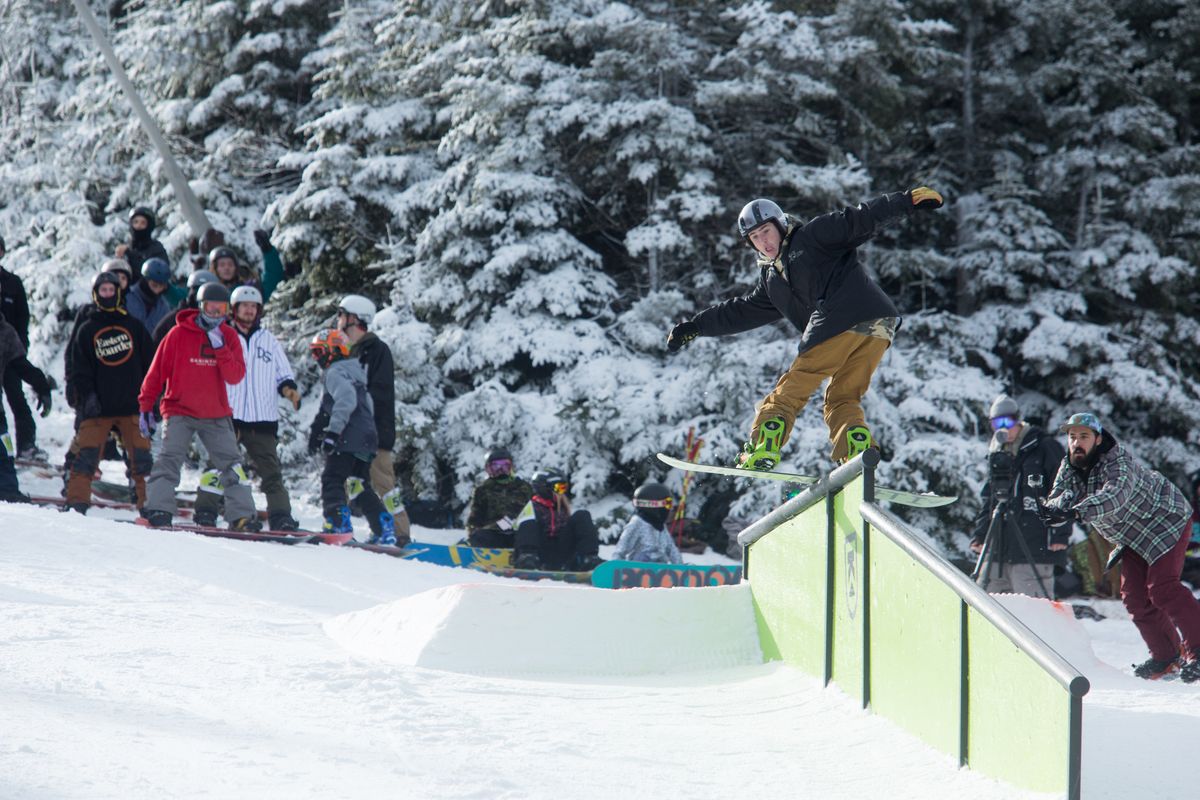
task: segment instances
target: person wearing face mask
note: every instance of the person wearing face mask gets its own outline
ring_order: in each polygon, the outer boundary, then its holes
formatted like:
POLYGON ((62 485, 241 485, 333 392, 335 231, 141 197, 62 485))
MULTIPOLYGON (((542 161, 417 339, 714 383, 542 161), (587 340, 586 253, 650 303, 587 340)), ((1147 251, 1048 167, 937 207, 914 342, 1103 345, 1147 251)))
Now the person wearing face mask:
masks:
POLYGON ((139 206, 130 211, 129 224, 131 237, 129 242, 118 245, 115 252, 117 258, 126 261, 131 268, 130 283, 135 283, 141 279, 143 263, 152 258, 158 258, 169 263, 169 256, 161 242, 152 236, 156 225, 156 217, 152 210, 144 206, 139 206))
POLYGON ((681 554, 673 538, 665 526, 674 504, 671 492, 662 484, 651 482, 638 487, 633 496, 634 514, 625 525, 611 559, 640 562, 676 564, 682 563, 681 554))
POLYGON ((101 451, 109 437, 109 432, 115 428, 126 452, 139 508, 145 504, 145 479, 151 468, 150 442, 141 433, 138 423, 138 389, 151 363, 153 345, 144 327, 128 315, 122 304, 122 288, 118 276, 111 272, 101 272, 93 282, 92 296, 96 311, 88 315, 77 331, 71 345, 73 349, 71 383, 77 393, 79 424, 71 450, 75 455, 71 462, 65 507, 86 514, 90 506, 92 478, 99 464, 101 451))
POLYGON ((140 428, 144 436, 153 437, 157 424, 153 406, 160 400, 163 442, 147 484, 147 500, 141 516, 152 527, 169 526, 177 507, 175 492, 179 481, 181 468, 193 435, 199 436, 219 474, 230 530, 251 531, 261 530, 234 431, 226 384, 237 384, 245 378, 246 368, 242 345, 235 330, 226 322, 230 300, 229 290, 215 281, 201 285, 196 296, 198 307, 177 312, 176 323, 159 345, 138 397, 140 428))

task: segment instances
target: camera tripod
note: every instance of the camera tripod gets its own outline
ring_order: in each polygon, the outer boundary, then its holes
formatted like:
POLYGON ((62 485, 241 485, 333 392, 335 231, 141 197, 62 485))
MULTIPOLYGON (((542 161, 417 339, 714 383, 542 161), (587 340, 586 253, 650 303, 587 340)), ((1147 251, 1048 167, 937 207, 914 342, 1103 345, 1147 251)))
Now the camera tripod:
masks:
POLYGON ((996 497, 989 526, 972 577, 985 592, 991 580, 990 572, 997 546, 1002 537, 1007 537, 1008 541, 1017 542, 1025 562, 1030 566, 1042 595, 1048 599, 1053 599, 1048 591, 1023 535, 1009 511, 1011 497, 996 497))

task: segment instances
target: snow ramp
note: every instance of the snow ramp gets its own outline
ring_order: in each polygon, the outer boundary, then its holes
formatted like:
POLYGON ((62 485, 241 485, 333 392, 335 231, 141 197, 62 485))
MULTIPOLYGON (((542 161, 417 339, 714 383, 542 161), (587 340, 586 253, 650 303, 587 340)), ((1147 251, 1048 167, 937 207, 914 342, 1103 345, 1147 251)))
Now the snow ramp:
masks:
POLYGON ((749 587, 743 585, 694 589, 654 589, 630 591, 604 591, 583 587, 502 584, 497 582, 452 585, 334 618, 324 624, 327 635, 353 654, 403 665, 481 675, 538 678, 569 678, 581 676, 635 676, 721 669, 763 663, 749 587))

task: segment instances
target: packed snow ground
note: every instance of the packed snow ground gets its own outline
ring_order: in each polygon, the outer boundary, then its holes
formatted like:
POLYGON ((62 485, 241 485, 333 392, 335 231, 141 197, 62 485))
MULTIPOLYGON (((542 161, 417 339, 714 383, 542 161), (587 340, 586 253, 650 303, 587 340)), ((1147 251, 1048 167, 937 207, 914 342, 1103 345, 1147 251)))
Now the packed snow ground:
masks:
MULTIPOLYGON (((4 545, 0 548, 0 798, 325 797, 547 798, 596 797, 1005 798, 1029 796, 970 772, 879 718, 859 711, 854 701, 785 666, 758 663, 747 587, 623 592, 520 582, 345 549, 218 540, 30 507, 1 506, 4 545), (695 634, 699 614, 712 622, 704 636, 695 634)), ((1118 668, 1142 656, 1136 634, 1117 603, 1098 604, 1109 620, 1079 623, 1042 603, 1016 598, 1011 605, 1082 667, 1095 684, 1085 709, 1085 797, 1179 796, 1195 784, 1188 767, 1200 721, 1200 691, 1180 684, 1145 684, 1118 668)), ((418 529, 418 538, 451 535, 418 529)))

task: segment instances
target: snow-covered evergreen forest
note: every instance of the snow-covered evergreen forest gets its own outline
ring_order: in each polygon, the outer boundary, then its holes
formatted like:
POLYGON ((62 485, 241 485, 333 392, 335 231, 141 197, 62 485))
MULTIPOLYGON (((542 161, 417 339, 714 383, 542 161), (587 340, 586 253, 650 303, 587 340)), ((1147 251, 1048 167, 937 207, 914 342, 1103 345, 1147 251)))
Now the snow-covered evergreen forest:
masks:
MULTIPOLYGON (((1200 249, 1200 4, 1185 0, 868 0, 722 3, 588 0, 95 0, 91 3, 214 224, 246 259, 258 258, 252 231, 261 226, 302 274, 284 283, 268 303, 268 325, 287 338, 306 389, 316 390, 304 346, 346 291, 368 294, 383 307, 377 330, 397 355, 398 465, 410 495, 465 503, 491 445, 511 446, 523 473, 540 464, 569 470, 581 506, 655 476, 679 482, 652 458, 659 449, 679 454, 691 427, 706 439, 700 457, 727 463, 745 438, 754 407, 794 357, 798 333, 782 324, 723 339, 700 339, 673 357, 664 348, 669 325, 716 301, 747 291, 756 276, 751 252, 736 237, 736 213, 749 198, 766 195, 800 218, 926 183, 946 195, 946 208, 891 227, 862 256, 906 316, 865 404, 885 454, 884 484, 964 496, 951 508, 907 515, 948 537, 967 528, 984 475, 988 403, 1002 389, 1017 395, 1027 418, 1050 425, 1072 411, 1095 410, 1118 437, 1180 484, 1200 465, 1200 327, 1196 319, 1200 249)), ((36 321, 32 360, 58 371, 70 317, 102 260, 127 238, 126 215, 135 204, 154 207, 181 280, 188 272, 190 230, 157 157, 69 0, 0 0, 0 233, 9 245, 5 265, 25 279, 36 321)), ((689 509, 715 528, 727 511, 758 515, 780 500, 778 485, 708 479, 695 484, 689 509)), ((830 466, 819 398, 801 416, 784 465, 809 473, 830 466)), ((287 463, 295 475, 313 472, 302 441, 316 403, 309 401, 296 428, 284 425, 287 463)))

